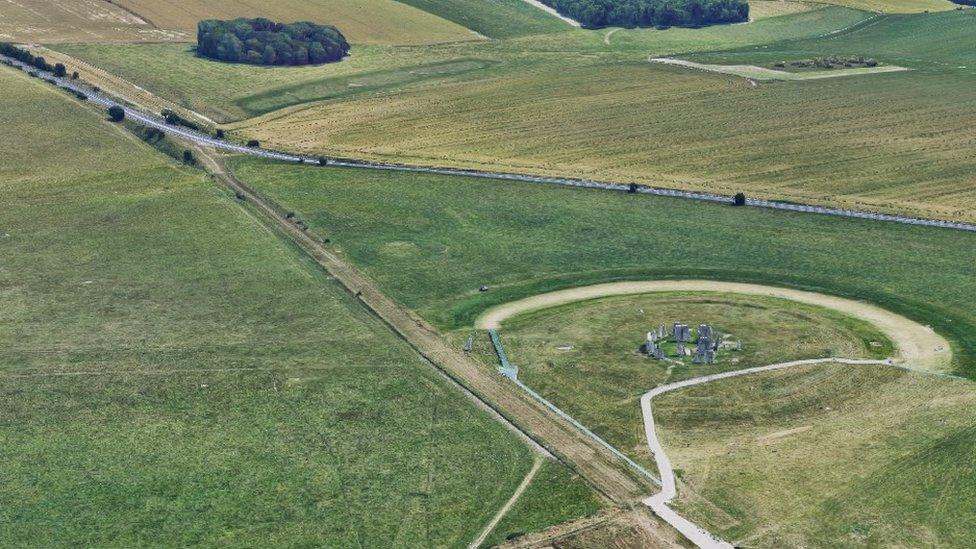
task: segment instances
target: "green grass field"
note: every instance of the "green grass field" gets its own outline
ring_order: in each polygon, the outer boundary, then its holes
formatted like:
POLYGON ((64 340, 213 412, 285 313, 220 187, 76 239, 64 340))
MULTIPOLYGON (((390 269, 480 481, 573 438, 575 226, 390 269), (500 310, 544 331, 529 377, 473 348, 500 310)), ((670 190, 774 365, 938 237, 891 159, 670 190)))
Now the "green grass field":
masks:
POLYGON ((931 326, 952 341, 956 371, 976 376, 976 310, 968 296, 976 292, 971 262, 976 246, 976 235, 953 231, 747 208, 743 209, 683 200, 456 177, 303 167, 240 159, 235 162, 238 175, 308 221, 317 232, 332 239, 339 248, 395 298, 446 329, 468 326, 486 307, 554 289, 620 279, 709 278, 797 287, 868 301, 931 326), (482 284, 492 287, 488 293, 477 292, 482 284))
POLYGON ((567 469, 551 462, 546 462, 526 491, 488 537, 483 546, 488 547, 502 543, 510 537, 541 530, 552 524, 555 517, 559 517, 569 520, 590 515, 601 509, 599 503, 595 500, 592 492, 579 482, 574 482, 567 469))
POLYGON ((700 294, 662 293, 615 297, 569 304, 520 315, 506 321, 500 332, 509 359, 518 367, 520 379, 622 451, 654 470, 653 457, 648 453, 638 398, 654 386, 704 375, 798 359, 829 357, 884 358, 892 355, 891 343, 880 332, 863 322, 826 309, 778 299, 705 292, 700 294), (690 359, 683 365, 649 359, 638 352, 647 331, 662 325, 669 326, 678 320, 693 326, 705 323, 744 342, 742 351, 721 351, 715 365, 692 365, 690 359))
POLYGON ((508 38, 570 30, 570 26, 540 9, 520 0, 400 0, 404 3, 426 11, 492 38, 508 38))
MULTIPOLYGON (((530 450, 504 427, 479 410, 310 261, 257 222, 201 173, 180 166, 51 86, 4 67, 0 72, 0 145, 5 153, 0 169, 0 452, 0 546, 270 545, 465 545, 512 494, 531 464, 530 450)), ((588 494, 575 478, 563 475, 558 489, 588 494)), ((534 516, 566 519, 541 503, 534 516)))
POLYGON ((681 477, 678 510, 722 537, 744 547, 967 547, 972 539, 976 505, 974 414, 974 382, 922 376, 890 368, 838 366, 776 372, 727 380, 665 395, 655 400, 655 414, 662 438, 681 477))

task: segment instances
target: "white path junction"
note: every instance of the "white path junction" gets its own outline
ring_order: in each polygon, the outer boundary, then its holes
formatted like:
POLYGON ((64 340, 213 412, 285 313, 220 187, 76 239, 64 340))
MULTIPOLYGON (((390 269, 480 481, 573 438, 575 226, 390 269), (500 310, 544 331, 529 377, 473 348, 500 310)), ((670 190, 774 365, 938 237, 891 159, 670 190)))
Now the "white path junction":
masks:
POLYGON ((822 358, 788 362, 704 376, 657 387, 641 396, 641 405, 645 432, 650 450, 654 457, 661 480, 662 490, 657 494, 643 501, 652 511, 670 524, 699 547, 707 549, 719 548, 732 549, 732 545, 714 536, 702 528, 681 516, 670 508, 669 504, 677 495, 676 483, 672 465, 657 436, 652 411, 651 402, 654 397, 672 391, 723 379, 795 367, 831 363, 858 365, 893 365, 893 360, 862 360, 831 358, 822 358))

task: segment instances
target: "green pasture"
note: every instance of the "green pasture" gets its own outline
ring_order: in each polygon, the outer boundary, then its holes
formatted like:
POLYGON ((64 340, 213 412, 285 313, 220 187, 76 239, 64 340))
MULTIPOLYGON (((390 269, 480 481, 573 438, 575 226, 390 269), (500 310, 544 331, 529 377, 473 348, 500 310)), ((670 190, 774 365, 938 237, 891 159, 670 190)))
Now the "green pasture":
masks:
POLYGON ((523 0, 400 0, 405 4, 413 6, 458 24, 488 37, 499 39, 563 31, 571 28, 568 24, 523 0))
POLYGON ((500 334, 510 361, 518 367, 520 379, 613 445, 654 470, 654 461, 647 448, 639 401, 641 395, 655 386, 700 376, 799 359, 837 356, 853 358, 885 358, 892 355, 891 342, 873 326, 834 311, 780 299, 705 292, 699 293, 655 293, 578 302, 523 314, 505 321, 500 334), (720 350, 715 364, 693 364, 690 358, 680 361, 650 359, 638 351, 647 332, 662 325, 669 327, 676 321, 691 325, 707 324, 743 343, 742 351, 720 350))
POLYGON ((952 342, 956 372, 976 376, 976 312, 969 297, 976 291, 971 259, 976 251, 976 234, 879 222, 729 206, 660 197, 458 177, 295 166, 241 158, 233 162, 239 176, 295 212, 400 301, 447 330, 467 326, 487 307, 546 291, 612 280, 674 278, 708 278, 797 287, 871 302, 932 327, 952 342), (478 292, 480 285, 489 285, 489 292, 478 292))
POLYGON ((967 547, 972 537, 976 506, 974 414, 975 383, 916 374, 884 366, 823 365, 723 380, 655 398, 655 413, 660 435, 681 478, 676 508, 690 519, 739 546, 762 547, 967 547))
MULTIPOLYGON (((531 451, 504 427, 474 406, 319 268, 264 227, 200 172, 183 168, 65 93, 8 68, 0 71, 0 146, 5 152, 0 177, 0 460, 0 546, 276 545, 465 545, 512 494, 532 463, 531 451)), ((564 490, 589 491, 567 475, 564 490)), ((556 521, 568 517, 542 509, 531 511, 556 521)))

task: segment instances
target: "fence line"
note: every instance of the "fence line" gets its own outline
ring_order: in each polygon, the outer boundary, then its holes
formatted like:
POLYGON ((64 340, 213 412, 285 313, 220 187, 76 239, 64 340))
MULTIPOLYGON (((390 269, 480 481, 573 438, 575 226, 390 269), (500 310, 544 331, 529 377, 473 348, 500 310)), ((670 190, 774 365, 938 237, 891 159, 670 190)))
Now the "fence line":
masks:
POLYGON ((491 329, 487 331, 500 362, 499 372, 507 377, 520 388, 551 411, 568 422, 622 460, 639 473, 657 485, 661 487, 661 480, 649 472, 642 466, 627 456, 552 403, 517 379, 517 368, 509 363, 508 359, 496 330, 491 329))

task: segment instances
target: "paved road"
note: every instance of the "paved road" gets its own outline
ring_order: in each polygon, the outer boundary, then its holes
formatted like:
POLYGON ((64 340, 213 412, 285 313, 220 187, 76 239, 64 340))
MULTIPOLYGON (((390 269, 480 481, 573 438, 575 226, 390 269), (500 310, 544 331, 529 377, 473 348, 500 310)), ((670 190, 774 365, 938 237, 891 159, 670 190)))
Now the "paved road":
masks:
POLYGON ((704 376, 657 387, 644 394, 641 399, 644 426, 649 448, 653 455, 662 481, 662 488, 659 493, 644 500, 645 505, 649 507, 659 516, 673 526, 686 537, 700 547, 708 549, 732 549, 732 545, 717 538, 702 528, 674 512, 668 504, 676 497, 677 493, 673 467, 656 434, 651 405, 651 400, 655 397, 668 392, 718 380, 788 368, 828 363, 836 363, 862 365, 894 364, 891 360, 863 360, 824 358, 788 362, 704 376))
MULTIPOLYGON (((69 79, 57 78, 50 73, 40 71, 8 57, 0 56, 0 60, 4 60, 22 69, 37 72, 61 87, 87 95, 90 101, 105 107, 119 105, 125 109, 127 117, 151 127, 157 128, 187 140, 222 150, 264 158, 298 163, 319 164, 319 157, 297 155, 256 147, 248 147, 215 138, 208 134, 182 127, 169 125, 160 117, 119 103, 69 79)), ((374 162, 328 157, 326 161, 327 165, 338 167, 452 175, 606 190, 624 192, 630 191, 631 185, 591 180, 539 176, 523 174, 437 167, 430 167, 374 162)), ((747 198, 746 205, 756 207, 871 220, 976 232, 976 224, 885 214, 856 210, 843 209, 747 198)), ((733 200, 729 196, 637 185, 635 189, 636 193, 730 204, 733 200)))

